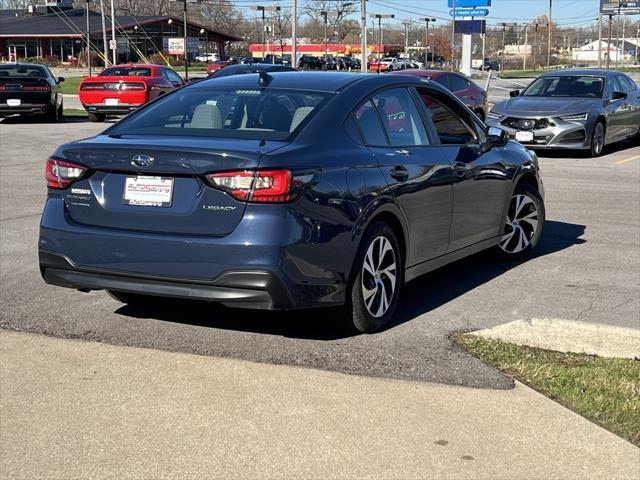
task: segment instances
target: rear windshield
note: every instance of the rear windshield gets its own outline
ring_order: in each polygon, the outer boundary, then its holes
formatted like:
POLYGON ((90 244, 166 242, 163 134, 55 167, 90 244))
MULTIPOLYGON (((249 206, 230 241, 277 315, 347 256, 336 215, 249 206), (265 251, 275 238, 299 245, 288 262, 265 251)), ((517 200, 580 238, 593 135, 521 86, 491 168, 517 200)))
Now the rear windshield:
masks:
POLYGON ((21 66, 15 65, 13 66, 0 66, 0 78, 46 78, 46 74, 44 69, 40 67, 31 67, 21 66))
POLYGON ((151 69, 143 67, 112 67, 104 70, 99 76, 151 76, 151 69))
POLYGON ((602 98, 604 82, 604 77, 582 76, 550 76, 540 78, 535 81, 523 92, 523 96, 540 97, 567 97, 590 98, 602 98))
POLYGON ((108 135, 143 135, 186 136, 285 141, 301 128, 321 106, 327 98, 329 94, 296 90, 258 89, 229 90, 197 88, 192 89, 187 88, 166 96, 143 109, 128 116, 109 130, 108 135))

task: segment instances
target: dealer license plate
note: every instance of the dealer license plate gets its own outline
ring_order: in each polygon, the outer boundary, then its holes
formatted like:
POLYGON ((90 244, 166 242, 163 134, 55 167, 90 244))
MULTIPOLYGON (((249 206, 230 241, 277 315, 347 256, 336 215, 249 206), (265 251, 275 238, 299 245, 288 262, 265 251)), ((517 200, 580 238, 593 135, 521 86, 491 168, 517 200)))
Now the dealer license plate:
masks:
POLYGON ((127 176, 125 182, 123 200, 125 204, 158 207, 170 207, 172 202, 172 196, 174 179, 169 177, 149 176, 127 176))
POLYGON ((119 104, 119 99, 115 98, 106 98, 105 101, 105 105, 110 105, 110 106, 119 104))
POLYGON ((533 142, 534 140, 534 133, 530 131, 517 131, 515 135, 516 140, 520 142, 533 142))
POLYGON ((7 105, 13 107, 22 105, 21 104, 21 100, 19 99, 7 99, 7 105))

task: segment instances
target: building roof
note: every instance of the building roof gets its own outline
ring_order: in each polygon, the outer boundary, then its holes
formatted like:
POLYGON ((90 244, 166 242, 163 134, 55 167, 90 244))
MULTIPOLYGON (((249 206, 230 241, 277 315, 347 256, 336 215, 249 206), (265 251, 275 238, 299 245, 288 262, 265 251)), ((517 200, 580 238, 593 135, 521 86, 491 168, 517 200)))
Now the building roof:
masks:
MULTIPOLYGON (((52 37, 83 37, 86 27, 86 17, 84 9, 73 9, 45 15, 15 16, 0 16, 0 37, 27 37, 36 38, 41 37, 45 38, 52 37)), ((125 29, 166 21, 171 19, 175 22, 183 22, 181 18, 170 16, 117 16, 116 21, 116 30, 125 29)), ((205 30, 212 37, 218 40, 229 41, 238 41, 243 39, 236 36, 217 31, 194 22, 187 22, 190 27, 205 30)), ((91 36, 102 36, 101 17, 99 13, 91 11, 89 17, 91 36)), ((111 32, 110 22, 107 22, 106 31, 111 32)))

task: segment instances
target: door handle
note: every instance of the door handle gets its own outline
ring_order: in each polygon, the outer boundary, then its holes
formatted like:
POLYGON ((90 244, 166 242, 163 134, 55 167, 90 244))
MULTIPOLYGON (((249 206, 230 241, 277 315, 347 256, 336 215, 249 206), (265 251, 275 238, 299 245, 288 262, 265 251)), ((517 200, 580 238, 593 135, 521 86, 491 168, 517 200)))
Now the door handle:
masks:
POLYGON ((401 155, 405 155, 406 156, 411 155, 411 152, 409 150, 403 149, 399 149, 401 150, 396 150, 396 153, 401 155))
POLYGON ((469 171, 472 167, 472 166, 466 163, 462 162, 455 162, 454 167, 454 169, 458 176, 464 176, 468 170, 469 171))
POLYGON ((406 168, 402 166, 395 166, 390 172, 390 176, 394 179, 398 181, 405 181, 407 180, 409 176, 408 172, 406 168))

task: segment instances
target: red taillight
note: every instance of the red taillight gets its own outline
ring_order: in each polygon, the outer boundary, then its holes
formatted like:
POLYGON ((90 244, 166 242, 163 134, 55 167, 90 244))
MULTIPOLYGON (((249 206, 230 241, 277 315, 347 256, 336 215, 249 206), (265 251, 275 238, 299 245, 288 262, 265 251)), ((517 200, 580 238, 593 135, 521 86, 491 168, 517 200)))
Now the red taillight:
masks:
POLYGON ((6 90, 6 89, 5 85, 0 84, 0 91, 2 91, 6 90))
POLYGON ((46 165, 46 178, 48 187, 59 189, 63 189, 68 187, 72 183, 83 175, 86 170, 86 168, 82 166, 68 162, 52 159, 48 159, 46 165))
POLYGON ((144 83, 137 83, 139 82, 133 83, 134 82, 130 83, 123 83, 122 86, 122 90, 126 90, 129 91, 133 90, 137 91, 141 91, 145 90, 146 86, 144 83))
POLYGON ((207 175, 207 178, 211 185, 227 192, 235 198, 242 201, 248 201, 258 203, 271 203, 286 202, 291 199, 291 185, 292 173, 288 170, 262 170, 257 172, 251 171, 241 171, 217 173, 207 175))
POLYGON ((49 86, 47 85, 35 85, 23 84, 21 90, 24 91, 49 91, 49 86))
POLYGON ((82 83, 80 87, 80 90, 93 90, 91 91, 98 90, 104 90, 105 88, 104 84, 102 83, 82 83))

